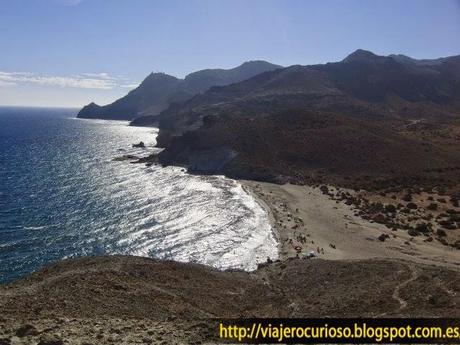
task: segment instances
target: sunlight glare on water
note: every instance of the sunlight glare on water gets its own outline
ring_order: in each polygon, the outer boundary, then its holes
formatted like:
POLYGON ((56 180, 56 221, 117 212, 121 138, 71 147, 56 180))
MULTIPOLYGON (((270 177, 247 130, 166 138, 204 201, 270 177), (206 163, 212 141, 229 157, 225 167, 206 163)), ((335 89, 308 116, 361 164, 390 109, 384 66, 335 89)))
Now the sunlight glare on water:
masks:
POLYGON ((120 254, 146 256, 207 264, 219 268, 239 268, 251 270, 268 257, 277 258, 277 247, 266 212, 236 181, 219 176, 196 176, 187 174, 179 167, 146 166, 142 164, 131 164, 129 160, 113 160, 124 155, 144 156, 158 149, 154 148, 157 129, 129 127, 126 122, 72 119, 67 114, 45 113, 0 114, 1 148, 0 155, 2 160, 0 193, 0 281, 8 281, 59 259, 85 255, 120 254), (148 148, 133 148, 132 144, 143 140, 148 148))

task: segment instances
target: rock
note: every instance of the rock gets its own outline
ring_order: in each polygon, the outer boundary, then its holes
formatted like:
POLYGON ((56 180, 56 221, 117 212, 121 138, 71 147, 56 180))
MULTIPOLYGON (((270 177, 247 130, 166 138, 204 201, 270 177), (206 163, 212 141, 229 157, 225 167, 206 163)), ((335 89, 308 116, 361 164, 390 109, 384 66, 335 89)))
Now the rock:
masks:
POLYGON ((21 326, 16 332, 16 336, 20 337, 20 338, 28 336, 35 336, 39 334, 38 330, 35 327, 35 326, 28 324, 21 326))
POLYGON ((378 237, 378 241, 379 239, 382 243, 383 242, 388 238, 389 238, 391 237, 387 234, 382 234, 378 237))
POLYGON ((11 340, 8 338, 0 338, 0 345, 9 345, 11 344, 11 340))
POLYGON ((145 148, 145 145, 143 141, 141 141, 137 144, 133 144, 132 147, 135 148, 145 148))
POLYGON ((139 157, 132 155, 124 155, 122 156, 113 158, 112 160, 115 161, 119 161, 132 160, 136 160, 140 159, 139 157))

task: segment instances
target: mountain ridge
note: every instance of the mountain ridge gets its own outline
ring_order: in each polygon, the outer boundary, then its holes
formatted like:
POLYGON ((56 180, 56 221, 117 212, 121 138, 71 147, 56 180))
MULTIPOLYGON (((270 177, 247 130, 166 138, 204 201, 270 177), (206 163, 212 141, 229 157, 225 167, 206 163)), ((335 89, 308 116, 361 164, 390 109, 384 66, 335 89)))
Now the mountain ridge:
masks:
POLYGON ((262 60, 257 60, 253 61, 248 61, 234 68, 228 69, 206 69, 190 73, 183 80, 164 73, 150 73, 142 82, 139 86, 131 91, 125 96, 108 105, 100 106, 92 102, 81 109, 77 116, 79 118, 91 118, 125 120, 132 120, 135 118, 140 117, 149 121, 155 121, 154 117, 167 108, 170 104, 187 100, 199 93, 205 91, 210 87, 216 85, 226 85, 246 79, 263 72, 282 67, 262 60))
POLYGON ((156 146, 165 148, 155 159, 165 165, 182 165, 198 173, 224 174, 230 177, 271 181, 303 181, 318 180, 318 176, 340 176, 341 182, 350 183, 349 176, 371 176, 387 178, 398 178, 414 172, 421 175, 426 170, 460 166, 460 156, 447 138, 455 138, 460 114, 460 57, 454 56, 434 65, 416 65, 399 62, 392 57, 376 55, 359 49, 340 62, 306 66, 296 65, 263 73, 240 82, 225 86, 216 86, 184 102, 170 107, 159 115, 159 133, 156 146), (420 123, 421 130, 405 132, 410 123, 420 123), (451 131, 441 136, 441 130, 451 131))

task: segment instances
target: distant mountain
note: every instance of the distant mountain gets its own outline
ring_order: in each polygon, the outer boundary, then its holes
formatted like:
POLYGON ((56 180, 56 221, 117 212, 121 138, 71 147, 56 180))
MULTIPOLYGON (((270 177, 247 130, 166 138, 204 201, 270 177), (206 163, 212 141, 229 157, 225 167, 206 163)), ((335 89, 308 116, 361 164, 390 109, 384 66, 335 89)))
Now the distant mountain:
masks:
POLYGON ((260 74, 241 82, 225 86, 213 87, 187 101, 170 107, 160 114, 158 146, 166 148, 157 156, 161 163, 185 165, 191 170, 208 173, 221 173, 235 177, 278 180, 284 175, 303 181, 311 176, 340 175, 343 179, 361 176, 404 176, 434 169, 446 169, 450 166, 460 166, 460 154, 449 141, 453 134, 442 134, 438 128, 460 120, 460 57, 450 57, 437 64, 415 64, 403 62, 393 57, 379 56, 365 50, 358 50, 339 62, 308 66, 292 66, 260 74), (428 131, 406 132, 407 125, 417 123, 428 131))
POLYGON ((163 73, 152 73, 136 88, 123 97, 111 104, 104 106, 100 106, 94 103, 87 105, 78 113, 77 117, 82 118, 114 119, 121 120, 131 120, 135 118, 140 117, 138 125, 149 125, 156 121, 156 115, 173 103, 185 101, 197 94, 205 91, 212 86, 220 86, 235 83, 252 77, 260 73, 277 69, 282 67, 263 61, 250 61, 232 69, 208 69, 195 72, 188 75, 183 79, 179 79, 163 73))
POLYGON ((368 114, 376 113, 390 115, 389 108, 405 107, 406 116, 416 116, 417 111, 409 112, 417 103, 428 103, 431 107, 441 104, 454 104, 459 98, 459 82, 455 72, 460 71, 460 57, 452 57, 437 65, 416 65, 401 63, 392 57, 378 56, 365 50, 357 50, 340 62, 306 66, 292 66, 262 74, 238 83, 221 87, 213 87, 203 94, 199 95, 188 101, 165 110, 160 116, 163 132, 173 131, 173 135, 189 129, 193 129, 208 112, 212 114, 227 113, 231 107, 233 113, 241 113, 236 108, 243 109, 248 114, 253 107, 258 114, 268 114, 289 108, 306 108, 323 110, 352 109, 351 113, 356 114, 364 112, 368 114), (188 127, 182 127, 185 122, 188 127))
POLYGON ((392 54, 388 56, 390 57, 401 63, 411 64, 416 65, 424 65, 428 66, 439 65, 444 62, 450 59, 452 57, 448 57, 433 59, 415 59, 402 54, 392 54))
POLYGON ((94 103, 91 103, 83 108, 76 117, 83 118, 112 119, 121 120, 128 120, 133 118, 144 112, 151 113, 157 113, 164 109, 175 99, 180 100, 182 99, 177 92, 177 88, 181 81, 180 79, 161 73, 152 73, 135 89, 113 103, 105 106, 100 106, 94 103))

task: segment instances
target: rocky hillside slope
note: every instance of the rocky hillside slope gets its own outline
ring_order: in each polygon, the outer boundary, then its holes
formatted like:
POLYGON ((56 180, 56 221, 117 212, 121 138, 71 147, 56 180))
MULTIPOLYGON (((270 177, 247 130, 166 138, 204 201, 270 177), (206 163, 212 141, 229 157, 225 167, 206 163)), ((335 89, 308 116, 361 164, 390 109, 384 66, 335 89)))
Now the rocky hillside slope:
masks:
POLYGON ((160 114, 160 131, 157 145, 166 149, 157 157, 162 164, 181 164, 201 173, 222 173, 235 177, 276 181, 288 178, 306 181, 326 175, 337 176, 342 179, 352 177, 399 177, 409 174, 423 174, 430 171, 445 172, 452 178, 457 177, 457 170, 460 166, 460 152, 454 148, 460 141, 460 57, 450 57, 433 64, 418 64, 402 62, 392 57, 379 56, 359 49, 340 62, 309 66, 295 66, 264 73, 239 83, 221 87, 215 87, 187 101, 170 107, 160 114), (202 163, 211 161, 216 164, 202 163))
POLYGON ((296 259, 268 264, 254 272, 230 271, 224 272, 200 265, 160 261, 147 258, 114 256, 86 258, 65 261, 41 270, 25 279, 0 287, 0 340, 5 344, 18 342, 36 344, 39 340, 54 339, 56 345, 68 341, 93 343, 96 338, 99 344, 132 342, 203 343, 213 329, 208 321, 209 317, 374 317, 395 316, 458 317, 460 302, 460 273, 448 269, 387 260, 349 261, 331 261, 296 259))

